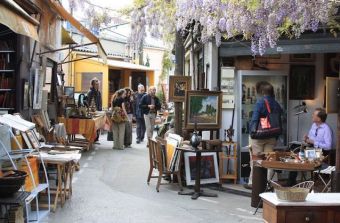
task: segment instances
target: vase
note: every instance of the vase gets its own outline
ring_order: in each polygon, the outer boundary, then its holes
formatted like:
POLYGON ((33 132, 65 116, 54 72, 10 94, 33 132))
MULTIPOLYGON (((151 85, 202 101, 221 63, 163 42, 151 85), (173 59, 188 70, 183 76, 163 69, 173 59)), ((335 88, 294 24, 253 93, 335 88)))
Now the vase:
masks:
POLYGON ((194 131, 190 139, 190 142, 191 146, 197 149, 197 147, 200 143, 200 138, 196 131, 194 131))

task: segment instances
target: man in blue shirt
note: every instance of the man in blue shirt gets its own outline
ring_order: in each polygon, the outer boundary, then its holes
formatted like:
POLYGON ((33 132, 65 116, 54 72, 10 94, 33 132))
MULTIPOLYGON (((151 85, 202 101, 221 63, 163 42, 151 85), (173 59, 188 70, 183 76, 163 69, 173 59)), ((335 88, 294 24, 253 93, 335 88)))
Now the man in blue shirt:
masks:
MULTIPOLYGON (((321 148, 323 152, 323 155, 326 156, 330 154, 330 150, 332 149, 332 131, 329 126, 325 122, 327 118, 327 114, 323 108, 316 108, 312 115, 312 119, 313 123, 311 128, 309 131, 308 136, 307 133, 304 137, 304 141, 312 146, 316 148, 321 148)), ((296 183, 297 172, 289 172, 288 186, 292 186, 296 184, 297 182, 296 183)))
POLYGON ((324 109, 320 108, 316 108, 312 115, 312 119, 313 123, 311 129, 309 130, 309 134, 304 136, 304 141, 309 144, 313 145, 315 148, 319 148, 323 149, 323 153, 327 155, 332 148, 332 132, 329 126, 325 122, 327 118, 327 114, 324 109))

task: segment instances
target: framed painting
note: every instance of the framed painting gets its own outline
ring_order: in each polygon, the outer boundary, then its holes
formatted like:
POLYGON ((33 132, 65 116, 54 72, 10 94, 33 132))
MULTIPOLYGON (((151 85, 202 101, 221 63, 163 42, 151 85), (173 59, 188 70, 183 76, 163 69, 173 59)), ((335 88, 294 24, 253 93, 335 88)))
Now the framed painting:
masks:
POLYGON ((185 95, 186 91, 191 90, 191 77, 189 76, 170 76, 169 79, 169 101, 178 102, 184 102, 185 100, 185 95))
POLYGON ((69 99, 70 98, 74 98, 74 94, 75 90, 74 92, 74 87, 65 86, 64 89, 64 95, 67 95, 69 99))
POLYGON ((222 92, 218 91, 186 91, 185 110, 185 128, 188 129, 195 129, 193 128, 205 130, 220 129, 221 127, 222 96, 222 92))
POLYGON ((40 147, 39 142, 35 135, 34 136, 34 132, 31 131, 33 130, 29 130, 27 131, 26 132, 27 136, 34 150, 35 149, 39 149, 40 147))
MULTIPOLYGON (((202 153, 201 162, 201 184, 216 183, 220 182, 219 181, 219 176, 217 160, 217 156, 215 152, 210 152, 212 153, 202 153)), ((186 181, 187 185, 193 185, 195 184, 196 174, 196 153, 186 152, 184 155, 186 181)))
POLYGON ((289 80, 289 99, 293 100, 297 100, 314 99, 315 85, 315 66, 313 65, 291 65, 290 69, 289 80))

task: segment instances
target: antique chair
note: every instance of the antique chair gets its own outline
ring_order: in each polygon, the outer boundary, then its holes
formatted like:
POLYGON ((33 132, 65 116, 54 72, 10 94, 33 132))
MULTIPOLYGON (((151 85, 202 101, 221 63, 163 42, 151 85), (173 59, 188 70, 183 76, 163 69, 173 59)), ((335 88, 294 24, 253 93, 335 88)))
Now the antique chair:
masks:
POLYGON ((150 167, 147 182, 149 185, 151 177, 152 178, 158 178, 157 182, 156 189, 158 193, 160 185, 164 185, 162 182, 163 177, 168 177, 172 174, 176 174, 177 176, 178 182, 180 189, 181 190, 182 190, 182 186, 180 172, 179 170, 171 171, 167 170, 166 163, 166 159, 164 145, 166 145, 166 141, 158 137, 157 141, 153 139, 148 139, 149 141, 149 155, 150 167), (152 175, 155 169, 158 173, 158 175, 152 175))

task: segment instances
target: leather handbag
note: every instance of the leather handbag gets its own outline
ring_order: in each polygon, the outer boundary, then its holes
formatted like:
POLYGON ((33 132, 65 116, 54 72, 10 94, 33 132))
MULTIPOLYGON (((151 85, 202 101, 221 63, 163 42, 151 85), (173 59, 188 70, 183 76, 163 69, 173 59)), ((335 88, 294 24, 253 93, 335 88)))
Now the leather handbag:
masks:
POLYGON ((253 139, 265 139, 277 137, 282 134, 282 129, 281 114, 279 113, 272 113, 267 99, 264 99, 266 108, 268 113, 266 117, 261 117, 257 125, 256 129, 251 131, 250 136, 253 139))

